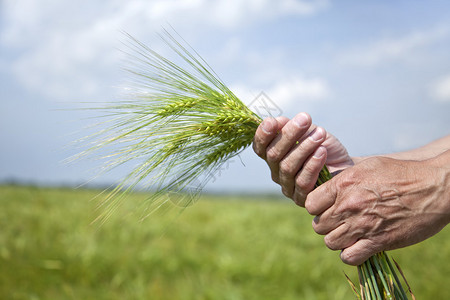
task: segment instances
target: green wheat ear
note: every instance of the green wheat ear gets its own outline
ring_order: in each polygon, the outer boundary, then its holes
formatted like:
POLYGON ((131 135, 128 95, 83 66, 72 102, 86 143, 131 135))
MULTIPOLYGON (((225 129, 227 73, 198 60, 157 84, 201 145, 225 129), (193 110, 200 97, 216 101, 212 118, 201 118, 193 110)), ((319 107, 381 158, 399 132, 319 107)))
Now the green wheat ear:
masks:
POLYGON ((255 132, 262 119, 252 111, 233 94, 210 67, 195 51, 179 42, 165 29, 161 38, 174 52, 184 65, 174 63, 127 34, 125 44, 129 67, 125 70, 131 75, 132 89, 131 99, 100 108, 112 117, 107 123, 108 128, 91 137, 93 146, 80 155, 84 155, 97 150, 108 151, 105 169, 109 170, 128 162, 133 161, 139 163, 123 180, 120 184, 107 195, 101 204, 102 210, 98 220, 103 222, 116 210, 127 194, 139 186, 147 187, 154 192, 150 198, 147 206, 143 211, 144 216, 174 200, 185 206, 195 199, 210 178, 204 174, 212 174, 228 159, 238 154, 251 144, 255 132), (183 193, 188 189, 192 190, 188 193, 183 193))

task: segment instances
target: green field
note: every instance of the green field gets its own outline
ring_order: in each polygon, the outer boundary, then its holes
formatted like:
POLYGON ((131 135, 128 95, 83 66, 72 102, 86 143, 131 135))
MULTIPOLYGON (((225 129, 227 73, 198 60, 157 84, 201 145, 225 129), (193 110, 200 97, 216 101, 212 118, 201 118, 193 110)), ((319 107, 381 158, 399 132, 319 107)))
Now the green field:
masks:
MULTIPOLYGON (((265 197, 243 198, 220 196, 205 196, 175 218, 173 213, 154 214, 143 222, 130 213, 133 205, 146 199, 144 194, 134 194, 128 203, 102 226, 89 224, 99 214, 95 209, 96 202, 91 200, 99 192, 92 190, 51 189, 31 187, 0 186, 0 299, 227 299, 355 299, 342 272, 355 279, 356 268, 344 265, 339 259, 338 254, 327 249, 321 237, 313 233, 310 225, 312 217, 288 201, 265 197)), ((390 252, 401 265, 418 299, 450 299, 450 227, 435 237, 419 245, 390 252)))

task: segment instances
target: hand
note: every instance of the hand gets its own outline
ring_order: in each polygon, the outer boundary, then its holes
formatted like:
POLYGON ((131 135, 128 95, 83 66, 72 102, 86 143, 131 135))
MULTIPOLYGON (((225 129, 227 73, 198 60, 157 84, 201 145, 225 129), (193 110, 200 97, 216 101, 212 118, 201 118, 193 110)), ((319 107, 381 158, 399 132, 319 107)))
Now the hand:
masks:
POLYGON ((343 145, 332 135, 327 133, 323 128, 313 125, 311 118, 307 113, 300 113, 291 120, 284 117, 265 119, 258 128, 254 137, 253 148, 256 153, 267 162, 271 171, 272 180, 281 185, 283 194, 292 199, 300 206, 304 206, 307 194, 313 190, 320 171, 326 162, 331 172, 343 169, 354 164, 343 145))
POLYGON ((443 163, 436 163, 436 158, 423 161, 413 161, 399 160, 383 157, 376 157, 364 160, 353 167, 347 169, 309 194, 305 205, 309 213, 316 216, 313 221, 313 227, 316 232, 325 236, 325 243, 331 250, 342 250, 341 258, 346 264, 357 265, 362 263, 374 254, 381 251, 394 249, 418 243, 435 234, 448 224, 450 220, 450 203, 448 188, 449 175, 448 164, 446 170, 443 163))

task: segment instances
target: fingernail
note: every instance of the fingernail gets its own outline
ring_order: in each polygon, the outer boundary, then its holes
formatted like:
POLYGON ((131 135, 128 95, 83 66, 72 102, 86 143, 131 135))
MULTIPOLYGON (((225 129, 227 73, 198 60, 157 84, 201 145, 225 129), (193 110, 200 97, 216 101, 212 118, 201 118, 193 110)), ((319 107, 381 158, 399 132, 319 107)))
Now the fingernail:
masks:
POLYGON ((318 127, 312 132, 312 134, 310 136, 311 139, 316 142, 321 140, 323 137, 324 133, 322 128, 318 127))
POLYGON ((293 122, 297 124, 300 128, 304 128, 304 127, 308 126, 309 120, 308 116, 304 113, 300 113, 293 118, 293 122))
POLYGON ((273 131, 273 127, 272 122, 270 119, 266 119, 262 122, 261 126, 262 124, 262 129, 265 133, 269 134, 273 131))
POLYGON ((325 154, 326 153, 326 149, 322 146, 318 148, 315 152, 313 156, 313 157, 318 159, 322 158, 325 154))

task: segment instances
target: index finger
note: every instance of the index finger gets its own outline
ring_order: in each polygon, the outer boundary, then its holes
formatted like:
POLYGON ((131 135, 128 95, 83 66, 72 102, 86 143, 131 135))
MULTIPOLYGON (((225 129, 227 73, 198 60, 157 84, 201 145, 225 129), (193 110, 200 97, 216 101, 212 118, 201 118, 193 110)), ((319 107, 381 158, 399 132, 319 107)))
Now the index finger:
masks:
POLYGON ((266 148, 273 140, 284 126, 289 120, 288 118, 284 117, 273 118, 269 117, 269 118, 264 119, 262 123, 258 127, 255 134, 253 141, 253 149, 256 154, 262 158, 266 160, 266 148))

